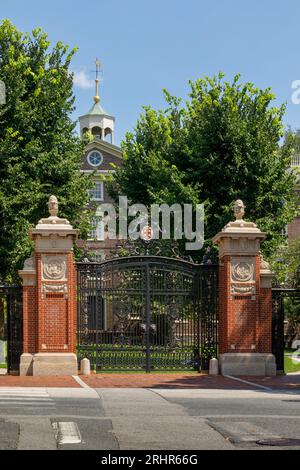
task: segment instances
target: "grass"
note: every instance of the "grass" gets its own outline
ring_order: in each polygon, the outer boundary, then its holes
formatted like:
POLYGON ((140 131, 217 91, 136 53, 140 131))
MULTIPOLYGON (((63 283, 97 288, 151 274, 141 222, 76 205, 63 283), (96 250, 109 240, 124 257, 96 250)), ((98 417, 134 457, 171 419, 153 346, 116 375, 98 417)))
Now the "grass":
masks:
POLYGON ((297 350, 290 348, 285 348, 284 353, 285 354, 293 354, 295 353, 300 356, 300 349, 298 350, 297 350))
POLYGON ((0 369, 7 369, 7 364, 0 364, 0 369))
MULTIPOLYGON (((145 371, 141 370, 137 370, 111 369, 106 369, 102 370, 96 371, 96 374, 102 374, 100 375, 107 374, 134 374, 143 375, 147 375, 149 374, 145 371)), ((156 374, 183 374, 185 375, 187 374, 196 375, 200 373, 194 370, 185 370, 181 369, 175 370, 167 370, 160 369, 158 370, 151 370, 151 375, 156 374)))
POLYGON ((300 362, 296 363, 294 363, 293 359, 290 357, 285 357, 284 360, 284 367, 285 373, 298 372, 300 372, 300 362))
MULTIPOLYGON (((102 368, 98 368, 97 373, 111 373, 147 374, 142 365, 146 366, 146 353, 140 348, 136 349, 133 347, 113 348, 110 346, 108 350, 104 347, 98 350, 93 346, 84 350, 78 348, 79 357, 88 357, 91 361, 91 365, 93 369, 93 358, 99 357, 99 367, 102 363, 102 368)), ((192 373, 197 374, 197 367, 195 371, 195 363, 192 362, 193 350, 190 348, 182 349, 175 352, 171 347, 170 349, 156 350, 151 355, 151 373, 192 373)))

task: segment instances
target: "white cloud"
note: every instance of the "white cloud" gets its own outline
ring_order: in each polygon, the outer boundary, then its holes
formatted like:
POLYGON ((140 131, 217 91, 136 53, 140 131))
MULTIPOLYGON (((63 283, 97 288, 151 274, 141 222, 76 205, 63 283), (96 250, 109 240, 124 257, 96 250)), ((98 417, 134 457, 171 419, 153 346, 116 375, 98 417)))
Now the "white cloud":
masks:
POLYGON ((74 73, 73 82, 76 87, 83 89, 88 89, 93 88, 94 84, 94 82, 88 78, 88 77, 85 71, 81 70, 83 71, 75 72, 74 73))

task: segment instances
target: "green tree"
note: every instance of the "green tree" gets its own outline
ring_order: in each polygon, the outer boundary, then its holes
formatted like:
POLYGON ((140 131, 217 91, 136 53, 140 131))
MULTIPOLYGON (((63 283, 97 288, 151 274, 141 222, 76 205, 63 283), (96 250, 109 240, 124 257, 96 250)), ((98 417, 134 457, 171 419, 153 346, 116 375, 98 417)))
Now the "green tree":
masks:
POLYGON ((0 275, 4 281, 16 278, 18 269, 22 266, 23 261, 30 253, 31 245, 28 239, 28 229, 43 216, 47 215, 47 200, 52 193, 58 197, 60 204, 60 215, 69 218, 73 224, 81 229, 84 237, 88 228, 88 213, 83 209, 88 201, 89 178, 79 172, 83 148, 83 144, 75 134, 75 124, 69 117, 74 108, 73 78, 70 72, 70 63, 75 51, 58 41, 52 48, 46 34, 39 28, 28 34, 23 34, 6 19, 0 25, 0 79, 6 84, 6 104, 0 106, 0 275))
POLYGON ((293 173, 287 171, 290 165, 292 146, 288 140, 283 147, 279 144, 284 132, 282 120, 286 106, 275 108, 272 104, 274 97, 270 89, 260 90, 250 83, 240 84, 240 76, 236 75, 231 83, 224 80, 224 75, 220 74, 212 78, 199 79, 190 83, 191 89, 188 102, 183 106, 180 99, 175 98, 165 92, 167 106, 165 110, 155 110, 146 106, 133 132, 127 133, 125 140, 122 144, 124 156, 124 166, 116 170, 111 187, 111 193, 115 199, 118 194, 125 194, 134 202, 141 202, 147 205, 154 203, 204 203, 206 220, 205 236, 208 240, 219 231, 232 217, 232 203, 240 197, 246 205, 246 218, 256 221, 260 228, 268 233, 268 238, 263 247, 265 255, 272 253, 275 247, 282 242, 282 233, 287 222, 292 219, 295 213, 295 199, 294 195, 295 177, 293 173))
POLYGON ((300 238, 294 240, 290 240, 280 246, 273 254, 270 258, 270 263, 272 271, 276 274, 276 284, 292 288, 300 288, 300 238))
POLYGON ((293 153, 298 154, 300 154, 300 129, 293 131, 291 127, 289 126, 285 133, 284 140, 284 145, 288 145, 293 149, 293 153))

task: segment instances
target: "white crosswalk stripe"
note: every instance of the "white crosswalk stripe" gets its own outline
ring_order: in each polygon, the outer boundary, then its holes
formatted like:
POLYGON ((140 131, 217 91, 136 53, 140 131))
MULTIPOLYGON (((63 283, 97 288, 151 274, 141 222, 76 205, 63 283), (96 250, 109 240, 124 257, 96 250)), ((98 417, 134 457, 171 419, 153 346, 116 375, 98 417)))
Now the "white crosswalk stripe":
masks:
POLYGON ((55 406, 54 400, 50 396, 46 389, 22 389, 14 388, 16 389, 8 388, 0 388, 0 409, 4 406, 14 405, 27 406, 37 406, 41 405, 46 406, 55 406))

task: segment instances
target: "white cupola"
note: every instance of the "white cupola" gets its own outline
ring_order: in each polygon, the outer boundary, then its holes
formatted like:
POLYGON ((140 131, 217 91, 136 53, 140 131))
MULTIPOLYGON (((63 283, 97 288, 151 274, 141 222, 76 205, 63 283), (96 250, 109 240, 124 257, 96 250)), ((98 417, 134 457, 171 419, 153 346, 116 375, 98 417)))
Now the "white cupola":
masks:
POLYGON ((96 58, 96 73, 95 86, 96 90, 94 98, 94 103, 91 109, 84 115, 79 117, 80 129, 80 134, 83 138, 85 132, 89 131, 93 135, 95 140, 102 140, 112 144, 114 144, 114 130, 115 118, 107 113, 103 108, 100 103, 100 98, 98 93, 99 85, 99 79, 98 77, 100 69, 100 61, 96 58))

